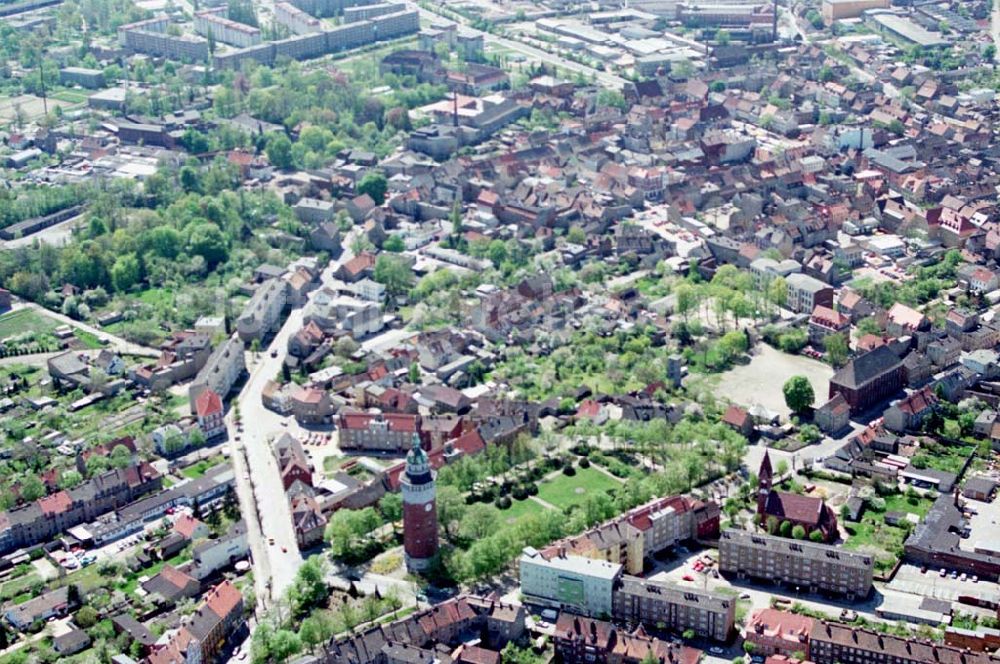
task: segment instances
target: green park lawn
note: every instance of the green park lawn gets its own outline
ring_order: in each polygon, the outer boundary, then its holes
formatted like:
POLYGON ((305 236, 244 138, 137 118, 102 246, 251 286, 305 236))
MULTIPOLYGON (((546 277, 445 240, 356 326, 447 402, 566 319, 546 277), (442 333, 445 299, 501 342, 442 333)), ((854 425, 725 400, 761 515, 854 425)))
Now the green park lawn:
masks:
POLYGON ((534 500, 528 498, 524 500, 519 500, 513 499, 510 509, 500 510, 501 519, 506 523, 512 523, 520 519, 529 514, 534 514, 547 509, 545 506, 534 500))
POLYGON ((539 484, 538 498, 561 509, 581 504, 587 496, 596 493, 605 493, 620 486, 619 482, 591 466, 585 469, 578 469, 575 475, 571 477, 561 473, 557 476, 543 482, 539 484))
POLYGON ((224 462, 225 458, 219 455, 206 459, 202 460, 182 470, 181 473, 184 477, 191 479, 196 479, 204 476, 207 471, 217 465, 224 462))

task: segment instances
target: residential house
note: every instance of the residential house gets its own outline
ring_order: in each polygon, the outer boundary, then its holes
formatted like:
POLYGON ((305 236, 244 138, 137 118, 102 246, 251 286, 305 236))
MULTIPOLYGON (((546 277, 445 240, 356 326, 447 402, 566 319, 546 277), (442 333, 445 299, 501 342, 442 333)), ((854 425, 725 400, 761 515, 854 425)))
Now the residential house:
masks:
POLYGON ((195 413, 198 427, 206 440, 211 440, 226 433, 226 425, 224 419, 224 413, 222 401, 219 395, 210 389, 205 389, 197 398, 195 402, 195 413))
POLYGON ((851 326, 851 321, 850 317, 827 306, 817 306, 813 311, 809 321, 808 330, 810 342, 817 347, 823 347, 825 338, 833 334, 843 334, 846 342, 849 338, 849 334, 851 326))
POLYGON ((298 439, 286 432, 282 434, 274 444, 274 451, 283 485, 286 491, 298 480, 309 486, 313 485, 311 465, 298 439))
POLYGON ((911 335, 918 331, 927 329, 929 322, 925 316, 919 312, 901 303, 896 302, 888 311, 887 324, 887 332, 891 335, 896 337, 907 336, 911 335))
POLYGON ((895 402, 884 412, 883 419, 885 427, 891 431, 900 432, 920 430, 924 420, 936 409, 939 399, 930 387, 924 387, 895 402))

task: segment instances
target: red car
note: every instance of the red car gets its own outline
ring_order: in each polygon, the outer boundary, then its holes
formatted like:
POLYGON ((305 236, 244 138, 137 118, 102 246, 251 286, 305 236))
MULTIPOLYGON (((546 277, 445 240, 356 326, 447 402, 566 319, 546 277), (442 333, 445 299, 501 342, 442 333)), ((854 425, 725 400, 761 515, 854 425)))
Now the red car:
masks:
POLYGON ((685 575, 682 577, 684 581, 692 582, 694 581, 694 577, 690 575, 685 575))

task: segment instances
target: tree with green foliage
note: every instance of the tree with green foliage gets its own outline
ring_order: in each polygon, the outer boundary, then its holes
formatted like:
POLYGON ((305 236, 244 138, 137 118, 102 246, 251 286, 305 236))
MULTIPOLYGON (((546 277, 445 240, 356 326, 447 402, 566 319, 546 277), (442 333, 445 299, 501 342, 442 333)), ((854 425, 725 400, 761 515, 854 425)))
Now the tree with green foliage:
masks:
POLYGON ((385 175, 376 171, 368 171, 361 179, 357 187, 358 195, 368 194, 372 198, 376 205, 381 205, 384 203, 388 185, 385 175))
POLYGON ((846 361, 850 351, 846 336, 842 333, 838 333, 826 336, 823 341, 826 353, 826 357, 830 364, 835 367, 841 367, 846 361))
POLYGON ((266 145, 265 152, 270 163, 276 168, 280 170, 289 170, 293 165, 292 143, 285 134, 274 134, 268 140, 266 145))
POLYGON ((280 629, 275 631, 269 642, 269 650, 271 655, 276 661, 280 663, 284 662, 302 650, 302 643, 297 633, 284 629, 280 629))
POLYGON ((325 605, 330 595, 330 589, 325 580, 325 559, 318 555, 312 555, 299 568, 294 581, 288 592, 289 603, 294 617, 301 618, 310 614, 312 610, 325 605))
POLYGON ((74 617, 74 621, 79 628, 84 629, 88 629, 97 624, 99 615, 93 607, 89 606, 82 606, 77 612, 74 617))
POLYGON ((46 495, 45 487, 41 480, 34 474, 28 474, 20 481, 20 490, 19 494, 22 500, 26 502, 32 502, 41 498, 46 495))
POLYGON ((400 253, 405 250, 405 244, 402 238, 398 234, 393 234, 382 243, 382 248, 386 251, 394 253, 400 253))
POLYGON ((124 445, 117 445, 111 451, 109 457, 112 468, 124 469, 132 463, 132 452, 124 445))
POLYGON ((228 245, 226 236, 216 224, 206 221, 195 224, 190 228, 188 244, 188 248, 191 253, 202 257, 210 270, 228 259, 228 245))
POLYGON ((369 507, 361 510, 338 510, 331 517, 325 533, 326 540, 330 543, 331 553, 335 558, 348 561, 357 560, 371 546, 367 536, 382 524, 374 508, 369 507))
POLYGON ((530 647, 520 647, 511 640, 504 648, 501 653, 501 661, 505 664, 542 664, 545 660, 534 652, 530 647))
POLYGON ((782 389, 786 404, 791 411, 796 414, 802 414, 806 412, 811 408, 815 398, 814 391, 811 384, 805 376, 797 375, 788 379, 784 384, 782 389))
POLYGON ((797 524, 792 530, 792 537, 797 540, 801 540, 805 539, 806 535, 806 530, 801 524, 797 524))
POLYGON ((788 537, 792 533, 793 527, 791 522, 786 519, 781 522, 779 529, 779 534, 783 537, 788 537))
POLYGON ((403 513, 402 504, 402 498, 400 493, 386 493, 380 500, 378 504, 378 509, 382 516, 387 522, 394 523, 400 521, 403 513))
POLYGON ((446 538, 450 541, 454 541, 458 531, 458 527, 467 509, 465 499, 460 490, 454 486, 444 485, 439 484, 437 489, 436 504, 439 523, 446 538))
POLYGON ((141 266, 138 259, 135 254, 127 254, 117 258, 110 271, 111 283, 115 291, 120 293, 125 292, 140 282, 142 276, 141 271, 141 266))
POLYGON ((61 473, 59 481, 59 485, 61 489, 66 490, 73 488, 80 484, 83 480, 82 476, 78 471, 70 469, 71 470, 66 470, 61 473))
POLYGON ((414 278, 412 270, 406 258, 396 255, 382 254, 377 258, 373 276, 375 281, 384 285, 388 294, 392 297, 403 295, 412 287, 414 278))

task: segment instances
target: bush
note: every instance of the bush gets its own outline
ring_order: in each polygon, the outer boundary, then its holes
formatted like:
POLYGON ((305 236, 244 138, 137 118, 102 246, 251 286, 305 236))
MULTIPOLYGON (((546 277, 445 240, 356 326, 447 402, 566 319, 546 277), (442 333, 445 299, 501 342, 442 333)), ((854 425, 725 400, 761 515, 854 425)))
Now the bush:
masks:
POLYGON ((495 507, 502 510, 506 510, 510 508, 512 504, 511 498, 508 496, 502 496, 494 502, 495 507))
POLYGON ((579 464, 578 464, 581 469, 585 469, 590 467, 591 464, 589 459, 585 457, 584 457, 580 459, 579 464))
POLYGON ((563 467, 563 474, 571 477, 576 474, 576 469, 571 465, 567 464, 567 465, 563 467))
POLYGON ((870 508, 875 511, 879 512, 883 512, 886 508, 886 502, 884 498, 877 496, 869 496, 866 500, 870 508))
POLYGON ((539 490, 536 483, 532 482, 526 486, 527 493, 531 496, 537 495, 539 490))
POLYGON ((526 499, 528 495, 526 490, 521 484, 513 488, 512 494, 513 498, 520 501, 526 499))

